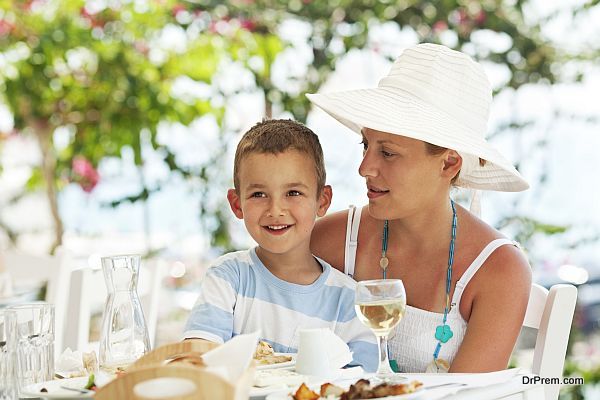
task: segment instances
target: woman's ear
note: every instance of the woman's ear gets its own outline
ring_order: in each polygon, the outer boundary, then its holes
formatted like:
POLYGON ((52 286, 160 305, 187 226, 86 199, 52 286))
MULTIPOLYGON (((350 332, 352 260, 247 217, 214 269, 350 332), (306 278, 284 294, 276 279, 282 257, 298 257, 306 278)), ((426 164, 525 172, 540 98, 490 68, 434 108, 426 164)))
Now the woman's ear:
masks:
POLYGON ((443 176, 447 176, 452 180, 459 172, 462 166, 462 157, 454 150, 448 150, 444 155, 442 172, 443 176))
POLYGON ((235 216, 239 219, 243 219, 243 213, 242 211, 240 198, 235 189, 229 189, 227 193, 227 198, 231 209, 235 216))
POLYGON ((317 211, 317 216, 321 217, 325 215, 328 209, 331 204, 332 198, 332 189, 330 185, 325 185, 322 190, 318 200, 319 202, 319 207, 317 211))

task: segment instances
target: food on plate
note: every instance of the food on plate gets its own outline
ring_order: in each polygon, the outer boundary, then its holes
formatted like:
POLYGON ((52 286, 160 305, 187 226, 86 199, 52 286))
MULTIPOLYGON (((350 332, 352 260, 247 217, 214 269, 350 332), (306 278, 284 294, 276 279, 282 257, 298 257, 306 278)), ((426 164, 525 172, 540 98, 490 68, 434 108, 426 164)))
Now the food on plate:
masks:
POLYGON ((189 352, 185 353, 179 354, 170 359, 166 364, 178 363, 182 363, 187 364, 198 367, 202 367, 206 365, 205 364, 202 358, 201 353, 197 352, 189 352))
POLYGON ((98 371, 98 361, 95 350, 87 353, 79 351, 73 351, 68 347, 59 357, 55 365, 56 377, 60 379, 67 378, 85 377, 98 371))
POLYGON ((97 390, 97 387, 95 381, 95 376, 93 373, 89 375, 88 381, 84 387, 84 389, 91 390, 97 390))
POLYGON ((371 387, 369 380, 362 379, 351 385, 349 389, 340 396, 340 400, 371 399, 406 394, 415 392, 418 388, 422 386, 422 383, 418 381, 413 381, 406 384, 393 384, 383 383, 373 387, 371 387))
POLYGON ((268 343, 260 340, 256 349, 253 357, 258 365, 266 365, 277 364, 285 362, 288 362, 292 360, 292 356, 276 355, 272 346, 268 343))
POLYGON ((423 384, 417 380, 406 384, 392 384, 384 383, 371 387, 370 382, 365 379, 361 379, 349 387, 347 391, 335 385, 328 383, 321 385, 320 394, 318 394, 307 387, 304 382, 292 396, 293 400, 314 400, 326 398, 330 399, 333 398, 343 400, 374 399, 400 395, 412 393, 418 390, 423 384))
MULTIPOLYGON (((79 383, 77 386, 65 385, 61 385, 58 389, 55 385, 54 390, 60 389, 72 391, 81 393, 88 393, 83 390, 97 391, 97 386, 95 382, 95 376, 92 372, 88 377, 86 384, 82 388, 79 383)), ((41 387, 39 390, 40 393, 49 393, 48 387, 41 387)))
POLYGON ((271 355, 275 352, 274 351, 271 345, 266 342, 260 340, 256 348, 254 355, 253 354, 254 359, 256 359, 264 356, 271 355))
POLYGON ((308 388, 305 383, 302 383, 298 389, 293 396, 292 396, 294 400, 316 400, 320 398, 320 395, 313 391, 308 388))
POLYGON ((344 389, 340 387, 330 383, 326 383, 322 385, 321 386, 320 391, 320 395, 321 397, 334 396, 338 397, 342 395, 345 391, 344 389))
POLYGON ((98 371, 98 362, 95 350, 90 352, 83 352, 82 354, 82 358, 83 366, 86 371, 88 374, 92 374, 98 371))

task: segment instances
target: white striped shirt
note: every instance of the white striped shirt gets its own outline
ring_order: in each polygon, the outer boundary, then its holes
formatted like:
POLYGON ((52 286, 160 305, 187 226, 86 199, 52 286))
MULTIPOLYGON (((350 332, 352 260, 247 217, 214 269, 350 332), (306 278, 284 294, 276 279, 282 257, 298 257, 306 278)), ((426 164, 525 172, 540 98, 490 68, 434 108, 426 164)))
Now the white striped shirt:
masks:
POLYGON ((316 258, 324 270, 317 280, 309 285, 295 284, 279 279, 268 270, 256 255, 255 248, 227 254, 217 259, 208 270, 202 283, 200 295, 186 323, 184 338, 201 338, 220 343, 227 341, 235 335, 261 331, 261 339, 271 344, 276 352, 297 352, 299 330, 309 328, 329 328, 347 343, 353 353, 352 365, 359 365, 369 372, 376 371, 378 362, 378 350, 375 335, 357 319, 354 307, 355 281, 333 268, 321 259, 316 258))

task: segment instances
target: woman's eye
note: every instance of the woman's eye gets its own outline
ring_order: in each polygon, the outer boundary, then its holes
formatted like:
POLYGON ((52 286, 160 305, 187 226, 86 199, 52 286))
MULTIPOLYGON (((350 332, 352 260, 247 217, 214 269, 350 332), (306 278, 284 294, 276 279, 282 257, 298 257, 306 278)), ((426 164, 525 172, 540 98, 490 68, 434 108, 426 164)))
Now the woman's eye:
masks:
POLYGON ((288 196, 300 196, 301 194, 300 192, 295 190, 292 190, 288 192, 288 196))
POLYGON ((255 192, 253 193, 252 193, 250 197, 259 198, 266 197, 265 193, 263 192, 255 192))
POLYGON ((364 139, 359 143, 363 145, 363 151, 366 151, 368 148, 368 144, 364 139))
POLYGON ((387 158, 390 157, 394 156, 394 154, 392 153, 390 153, 384 150, 381 151, 381 152, 383 156, 387 158))

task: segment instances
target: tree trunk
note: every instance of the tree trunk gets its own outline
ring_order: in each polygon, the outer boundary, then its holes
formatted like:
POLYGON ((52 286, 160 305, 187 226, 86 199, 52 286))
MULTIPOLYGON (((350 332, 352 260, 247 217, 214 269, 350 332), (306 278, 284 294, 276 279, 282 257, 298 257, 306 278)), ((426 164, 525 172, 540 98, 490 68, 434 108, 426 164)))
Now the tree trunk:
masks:
MULTIPOLYGON (((149 201, 149 197, 142 200, 143 214, 143 224, 145 244, 146 250, 146 254, 150 254, 152 251, 151 226, 151 221, 149 201)), ((143 162, 138 168, 139 175, 141 184, 144 191, 148 190, 144 171, 144 167, 143 162)))
POLYGON ((265 117, 269 119, 273 118, 272 117, 272 104, 266 97, 265 100, 265 117))
POLYGON ((52 129, 46 122, 36 124, 35 131, 42 157, 42 175, 46 184, 46 193, 54 225, 54 240, 49 253, 54 254, 56 249, 62 244, 62 240, 64 229, 62 221, 59 214, 55 173, 56 167, 56 156, 52 144, 52 129))

